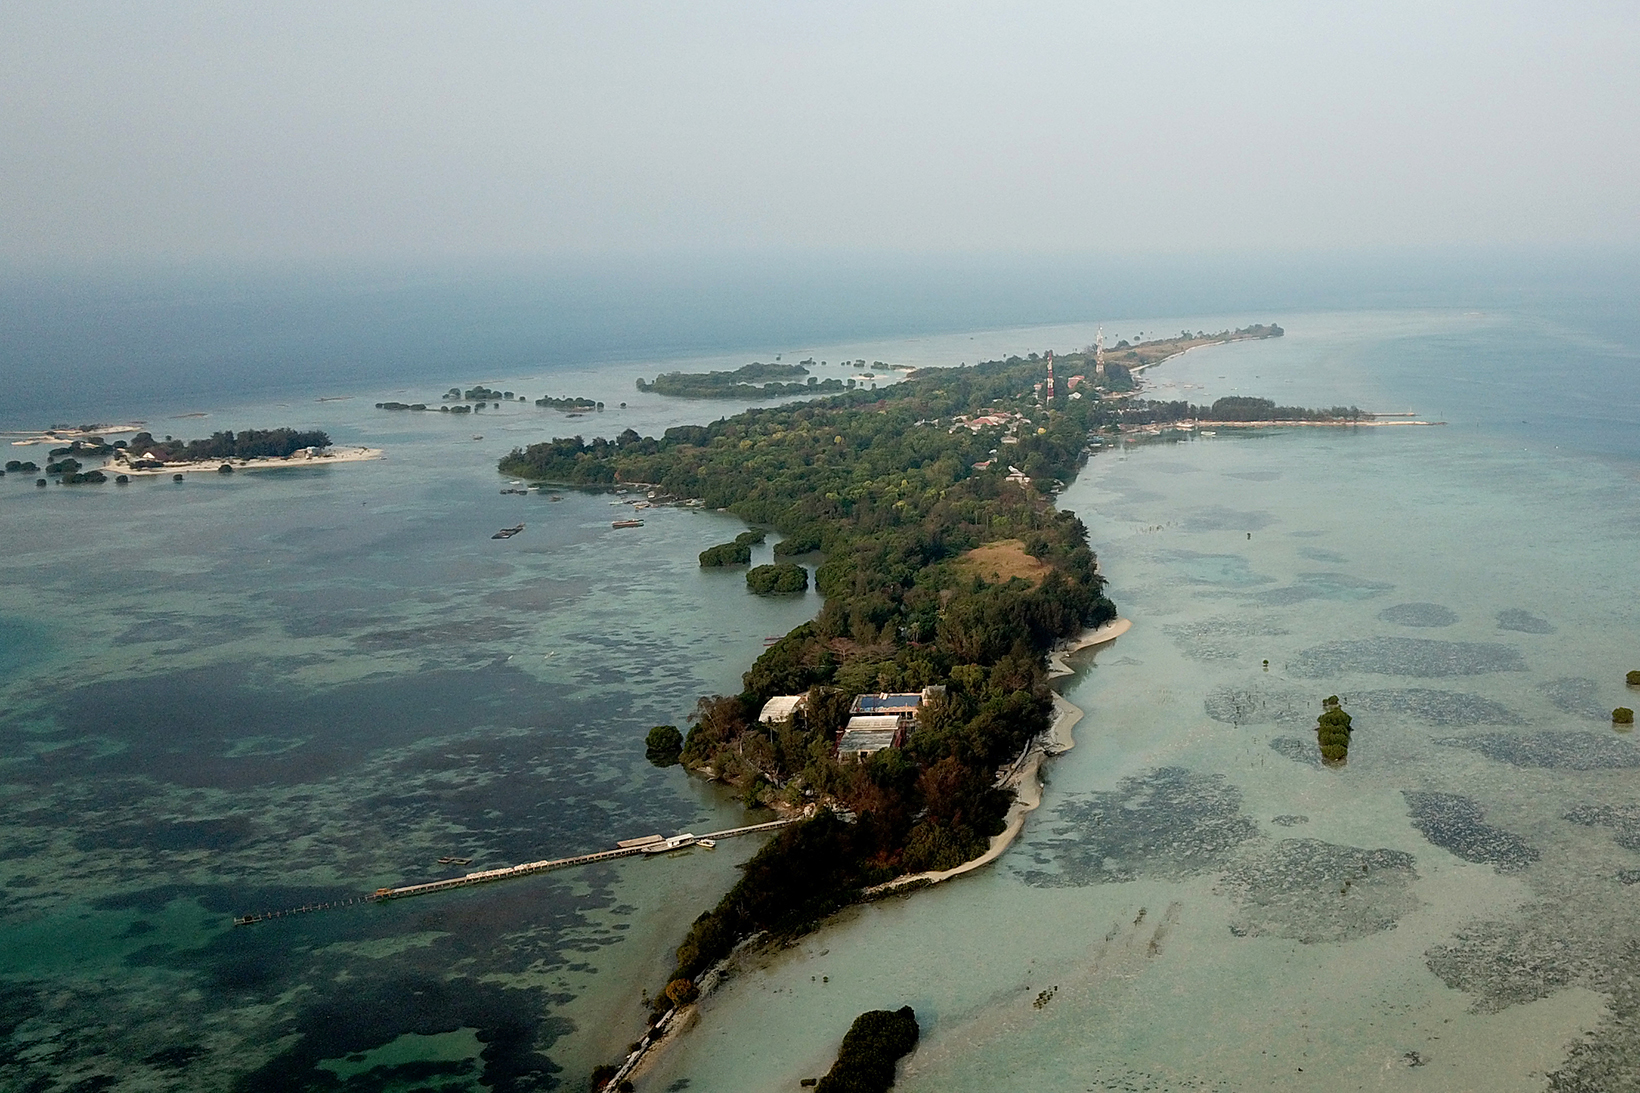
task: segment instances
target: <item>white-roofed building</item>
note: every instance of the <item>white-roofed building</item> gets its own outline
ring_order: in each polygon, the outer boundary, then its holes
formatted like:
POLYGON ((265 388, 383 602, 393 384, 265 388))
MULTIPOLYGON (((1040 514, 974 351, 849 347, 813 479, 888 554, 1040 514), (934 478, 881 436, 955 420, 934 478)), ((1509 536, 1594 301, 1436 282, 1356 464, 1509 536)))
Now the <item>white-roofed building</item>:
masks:
POLYGON ((851 717, 839 736, 837 750, 839 758, 862 759, 885 749, 902 745, 911 720, 908 714, 864 714, 851 717))
POLYGON ((763 707, 757 720, 765 724, 774 725, 790 722, 797 711, 804 707, 807 695, 801 694, 770 697, 763 707))

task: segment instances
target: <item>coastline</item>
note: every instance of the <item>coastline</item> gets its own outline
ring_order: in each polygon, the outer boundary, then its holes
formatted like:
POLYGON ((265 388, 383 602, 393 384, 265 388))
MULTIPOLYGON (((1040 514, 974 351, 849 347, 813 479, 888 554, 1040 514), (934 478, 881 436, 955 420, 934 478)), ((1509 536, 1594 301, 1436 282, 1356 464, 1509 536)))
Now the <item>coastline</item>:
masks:
POLYGON ((167 463, 157 468, 136 469, 118 455, 106 459, 101 468, 105 473, 116 473, 136 477, 205 472, 216 473, 222 465, 232 466, 235 471, 252 471, 282 469, 337 463, 350 463, 385 458, 385 450, 360 446, 328 451, 317 455, 294 455, 287 458, 261 457, 249 459, 226 459, 167 463))
MULTIPOLYGON (((989 847, 983 854, 948 870, 927 872, 900 877, 864 891, 864 898, 871 899, 911 887, 936 884, 978 869, 1000 858, 1022 831, 1027 815, 1040 807, 1042 800, 1041 766, 1044 760, 1067 752, 1076 746, 1072 729, 1085 716, 1085 712, 1055 692, 1052 697, 1055 715, 1047 731, 1032 741, 1010 767, 998 778, 998 787, 1013 789, 1017 796, 1006 817, 1004 830, 991 838, 989 847)), ((1094 630, 1086 631, 1050 655, 1049 680, 1075 674, 1064 658, 1076 652, 1111 642, 1132 628, 1131 619, 1119 618, 1094 630)))
MULTIPOLYGON (((1030 742, 1022 753, 999 777, 998 786, 1015 789, 1016 797, 1006 817, 1004 830, 991 838, 986 852, 949 870, 910 874, 863 891, 861 903, 903 891, 929 886, 974 871, 999 859, 1022 832, 1027 815, 1041 807, 1043 786, 1040 776, 1042 762, 1075 748, 1074 727, 1086 713, 1055 691, 1052 696, 1055 716, 1046 731, 1030 742)), ((725 970, 749 944, 745 942, 701 978, 698 999, 668 1014, 633 1054, 629 1055, 610 1082, 640 1079, 651 1070, 656 1061, 700 1020, 700 1006, 724 977, 725 970)), ((1132 628, 1132 620, 1121 617, 1069 640, 1049 655, 1050 681, 1076 673, 1063 659, 1077 652, 1111 642, 1132 628)))

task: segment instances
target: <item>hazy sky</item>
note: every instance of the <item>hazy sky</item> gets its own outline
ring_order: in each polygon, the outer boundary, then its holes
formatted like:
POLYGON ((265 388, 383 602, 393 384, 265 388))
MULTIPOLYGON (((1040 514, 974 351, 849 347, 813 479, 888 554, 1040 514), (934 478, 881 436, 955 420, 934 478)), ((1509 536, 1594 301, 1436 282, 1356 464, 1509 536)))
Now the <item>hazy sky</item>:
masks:
POLYGON ((0 6, 0 261, 8 264, 475 257, 783 248, 939 252, 1309 249, 1428 245, 1640 244, 1640 3, 1376 3, 623 3, 103 3, 8 1, 0 6))

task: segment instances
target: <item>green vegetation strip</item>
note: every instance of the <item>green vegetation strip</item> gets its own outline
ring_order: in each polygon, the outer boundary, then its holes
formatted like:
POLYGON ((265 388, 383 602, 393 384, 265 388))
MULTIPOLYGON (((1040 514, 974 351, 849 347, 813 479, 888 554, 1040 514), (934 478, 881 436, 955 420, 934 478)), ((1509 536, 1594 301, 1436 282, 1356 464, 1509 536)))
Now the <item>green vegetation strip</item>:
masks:
MULTIPOLYGON (((694 982, 742 940, 760 932, 789 937, 857 898, 863 889, 906 873, 950 868, 981 854, 1003 826, 1013 792, 998 788, 997 773, 1049 726, 1051 704, 1044 659, 1056 640, 1115 618, 1081 521, 1051 504, 1051 490, 1074 475, 1097 431, 1194 414, 1195 406, 1100 399, 1091 380, 1045 407, 1038 391, 1047 370, 1034 356, 957 369, 931 370, 883 390, 746 412, 708 425, 675 427, 658 439, 627 430, 614 440, 561 438, 515 450, 499 462, 504 474, 570 485, 645 484, 781 531, 794 550, 824 552, 814 581, 826 600, 817 617, 776 641, 743 676, 742 694, 701 698, 680 753, 685 765, 738 786, 749 804, 794 808, 821 802, 810 819, 782 830, 744 865, 743 877, 715 908, 697 917, 664 983, 694 982), (918 691, 933 684, 945 691, 925 702, 906 741, 859 762, 838 759, 833 748, 855 695, 918 691), (769 696, 805 694, 796 716, 779 726, 759 723, 756 715, 769 696), (988 566, 965 564, 965 553, 989 543, 988 566)), ((663 988, 650 1021, 658 1021, 673 1005, 663 988)), ((647 743, 666 757, 669 733, 647 743)))

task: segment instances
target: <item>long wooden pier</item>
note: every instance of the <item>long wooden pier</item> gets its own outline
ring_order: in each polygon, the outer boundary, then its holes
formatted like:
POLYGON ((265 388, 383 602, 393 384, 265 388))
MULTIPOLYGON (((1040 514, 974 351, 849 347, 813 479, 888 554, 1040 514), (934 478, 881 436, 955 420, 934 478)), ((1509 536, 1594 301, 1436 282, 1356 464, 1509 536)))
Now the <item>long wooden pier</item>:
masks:
POLYGON ((341 900, 309 904, 294 908, 235 916, 234 926, 248 925, 279 918, 354 905, 422 895, 542 873, 559 869, 637 855, 663 853, 696 845, 703 839, 718 840, 779 829, 795 821, 778 820, 765 823, 734 828, 693 837, 688 842, 667 846, 675 840, 658 839, 629 840, 627 845, 586 854, 556 859, 548 859, 469 873, 456 877, 405 885, 383 887, 370 894, 341 900))

